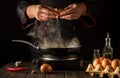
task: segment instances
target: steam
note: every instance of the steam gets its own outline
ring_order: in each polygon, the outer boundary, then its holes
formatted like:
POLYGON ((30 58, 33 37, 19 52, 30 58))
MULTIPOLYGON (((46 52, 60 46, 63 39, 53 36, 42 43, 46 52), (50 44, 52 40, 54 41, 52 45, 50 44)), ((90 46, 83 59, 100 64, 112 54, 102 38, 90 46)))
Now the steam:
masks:
MULTIPOLYGON (((78 47, 80 43, 77 37, 71 38, 73 39, 65 40, 63 39, 61 35, 61 25, 60 27, 59 23, 60 25, 59 18, 55 19, 46 21, 40 22, 40 27, 39 25, 35 31, 37 35, 35 36, 40 39, 39 42, 38 46, 40 47, 51 48, 65 48, 78 47)), ((27 34, 30 35, 32 34, 27 34)))
MULTIPOLYGON (((73 38, 72 40, 65 41, 61 40, 63 41, 56 41, 50 42, 49 40, 45 40, 44 43, 46 44, 42 45, 42 47, 51 48, 71 48, 78 47, 79 46, 79 42, 77 38, 73 38)), ((40 46, 41 48, 41 45, 40 46)))

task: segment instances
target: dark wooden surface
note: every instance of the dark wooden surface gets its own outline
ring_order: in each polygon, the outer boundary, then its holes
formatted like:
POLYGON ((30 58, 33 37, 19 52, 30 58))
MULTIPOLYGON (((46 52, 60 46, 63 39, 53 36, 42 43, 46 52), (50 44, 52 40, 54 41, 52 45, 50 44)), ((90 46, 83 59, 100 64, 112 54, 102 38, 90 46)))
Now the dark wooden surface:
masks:
POLYGON ((5 68, 9 67, 13 67, 14 65, 14 63, 9 63, 4 66, 5 67, 0 68, 0 78, 94 78, 92 77, 87 73, 86 72, 77 70, 76 72, 76 70, 72 70, 71 72, 71 70, 67 71, 63 70, 65 71, 52 71, 51 73, 47 74, 41 73, 39 69, 36 65, 34 65, 30 62, 23 62, 23 65, 28 69, 24 71, 14 72, 7 71, 7 69, 5 68), (37 72, 33 74, 31 73, 34 68, 37 72))

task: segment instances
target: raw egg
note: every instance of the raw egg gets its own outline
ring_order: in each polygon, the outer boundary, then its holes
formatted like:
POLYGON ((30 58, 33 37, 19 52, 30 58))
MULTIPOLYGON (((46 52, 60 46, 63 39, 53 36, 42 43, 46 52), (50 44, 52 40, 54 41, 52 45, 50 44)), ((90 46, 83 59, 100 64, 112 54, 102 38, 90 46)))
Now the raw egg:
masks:
POLYGON ((111 60, 108 58, 104 58, 102 61, 102 65, 105 70, 106 66, 111 65, 111 60))
POLYGON ((105 57, 100 57, 99 59, 101 63, 102 63, 102 62, 105 57))
POLYGON ((118 59, 114 59, 113 61, 112 59, 111 66, 114 70, 118 67, 116 66, 120 66, 120 60, 118 59))
POLYGON ((93 66, 95 67, 99 64, 101 64, 99 58, 96 58, 93 62, 93 66))
POLYGON ((52 66, 49 64, 42 64, 40 68, 40 71, 44 73, 48 73, 52 72, 52 66))

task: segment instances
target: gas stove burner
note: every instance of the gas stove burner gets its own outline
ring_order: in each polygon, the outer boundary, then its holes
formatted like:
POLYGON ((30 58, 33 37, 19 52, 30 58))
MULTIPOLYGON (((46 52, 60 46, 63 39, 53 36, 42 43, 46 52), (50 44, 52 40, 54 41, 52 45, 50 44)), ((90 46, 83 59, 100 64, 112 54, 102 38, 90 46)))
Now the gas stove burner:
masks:
POLYGON ((77 56, 75 55, 62 56, 56 56, 48 54, 43 55, 42 57, 38 57, 42 60, 49 61, 59 61, 72 60, 76 60, 77 58, 77 56))
POLYGON ((38 67, 39 69, 41 65, 45 63, 50 64, 53 68, 55 70, 80 70, 81 66, 80 68, 80 58, 76 55, 69 55, 65 56, 67 55, 63 56, 56 56, 48 54, 46 54, 38 58, 39 62, 38 60, 38 67))

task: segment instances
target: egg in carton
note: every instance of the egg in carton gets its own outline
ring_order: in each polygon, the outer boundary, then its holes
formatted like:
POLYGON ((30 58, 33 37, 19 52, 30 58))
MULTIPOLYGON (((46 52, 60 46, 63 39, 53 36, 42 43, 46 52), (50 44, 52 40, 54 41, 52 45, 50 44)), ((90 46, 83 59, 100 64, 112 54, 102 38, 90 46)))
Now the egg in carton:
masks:
POLYGON ((103 72, 103 74, 106 74, 110 77, 108 78, 113 77, 113 73, 114 71, 112 67, 110 66, 112 65, 107 65, 103 72))
POLYGON ((112 69, 111 65, 107 65, 103 72, 106 74, 109 74, 113 73, 114 70, 112 69))
POLYGON ((99 75, 99 77, 103 77, 103 70, 104 70, 101 64, 97 64, 97 65, 94 70, 95 73, 99 75))
POLYGON ((113 73, 114 75, 118 75, 119 78, 120 78, 120 66, 117 66, 113 73))
POLYGON ((88 64, 86 71, 87 72, 88 72, 90 76, 94 76, 94 66, 92 64, 88 64))

